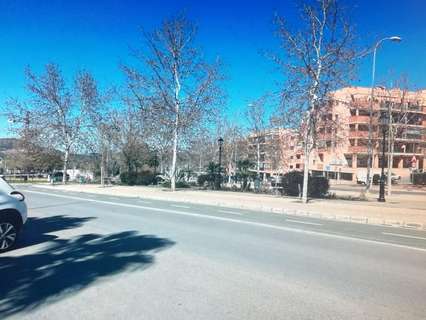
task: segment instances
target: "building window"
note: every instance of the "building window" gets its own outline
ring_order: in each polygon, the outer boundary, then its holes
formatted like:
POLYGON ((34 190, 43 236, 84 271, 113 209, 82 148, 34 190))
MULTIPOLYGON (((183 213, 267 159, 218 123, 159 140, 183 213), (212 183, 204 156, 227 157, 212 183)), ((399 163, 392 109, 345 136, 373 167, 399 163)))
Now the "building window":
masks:
POLYGON ((324 156, 321 152, 319 155, 319 158, 322 163, 323 161, 324 163, 324 156))
POLYGON ((301 155, 299 154, 295 156, 297 157, 295 158, 300 159, 301 157, 301 155))
POLYGON ((296 164, 296 168, 299 169, 300 168, 300 164, 296 164))
POLYGON ((358 131, 368 131, 368 125, 363 124, 359 124, 358 127, 358 131))
POLYGON ((369 116, 369 110, 363 109, 359 109, 358 114, 360 116, 369 116))
POLYGON ((357 167, 360 168, 365 168, 367 167, 368 157, 367 155, 362 155, 358 154, 357 159, 357 167))
POLYGON ((347 164, 348 167, 352 167, 352 154, 345 154, 345 157, 347 164))
POLYGON ((290 165, 290 169, 293 169, 293 165, 290 165))
POLYGON ((351 146, 355 146, 355 139, 349 139, 350 144, 351 146))
POLYGON ((364 139, 359 139, 357 143, 358 143, 358 146, 367 146, 368 144, 368 140, 364 139))

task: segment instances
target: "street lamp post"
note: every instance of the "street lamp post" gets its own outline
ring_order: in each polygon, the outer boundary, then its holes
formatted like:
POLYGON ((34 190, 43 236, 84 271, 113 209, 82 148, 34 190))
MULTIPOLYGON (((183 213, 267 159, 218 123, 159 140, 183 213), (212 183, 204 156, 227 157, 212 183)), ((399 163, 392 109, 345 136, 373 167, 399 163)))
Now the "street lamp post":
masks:
POLYGON ((383 112, 380 118, 380 123, 382 127, 383 140, 382 141, 382 152, 381 167, 380 188, 378 201, 381 202, 385 202, 385 177, 384 173, 385 163, 385 159, 386 139, 386 133, 388 125, 388 116, 384 113, 383 112))
POLYGON ((373 152, 372 151, 373 147, 372 146, 372 138, 373 114, 374 94, 375 80, 376 58, 377 50, 383 42, 388 40, 394 42, 398 42, 402 41, 402 38, 398 36, 393 36, 389 37, 386 37, 376 42, 373 48, 373 54, 372 73, 371 92, 369 116, 370 117, 369 121, 368 144, 368 150, 367 179, 366 183, 367 187, 366 190, 368 191, 371 185, 371 173, 373 152))
POLYGON ((218 176, 218 180, 217 185, 219 190, 221 187, 221 172, 222 172, 221 168, 222 152, 222 148, 224 140, 221 136, 218 140, 219 148, 219 161, 218 176))

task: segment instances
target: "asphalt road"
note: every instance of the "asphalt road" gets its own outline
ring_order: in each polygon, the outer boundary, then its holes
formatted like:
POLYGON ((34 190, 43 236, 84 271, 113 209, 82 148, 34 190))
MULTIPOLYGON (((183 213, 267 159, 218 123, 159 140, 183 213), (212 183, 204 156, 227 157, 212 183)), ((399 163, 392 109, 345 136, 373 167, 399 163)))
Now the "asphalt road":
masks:
POLYGON ((49 191, 25 187, 31 216, 20 239, 19 249, 0 255, 0 318, 31 319, 384 319, 426 319, 426 232, 413 230, 288 216, 206 206, 144 199, 112 197, 69 192, 49 191))

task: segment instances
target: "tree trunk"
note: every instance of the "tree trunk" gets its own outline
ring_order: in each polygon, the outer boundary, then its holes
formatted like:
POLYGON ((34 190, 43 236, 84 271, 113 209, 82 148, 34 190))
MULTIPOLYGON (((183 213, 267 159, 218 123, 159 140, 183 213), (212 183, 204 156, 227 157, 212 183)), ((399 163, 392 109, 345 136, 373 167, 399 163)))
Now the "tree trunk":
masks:
POLYGON ((370 108, 370 114, 369 127, 368 136, 367 157, 367 167, 366 182, 365 193, 368 193, 370 189, 371 185, 371 175, 373 159, 373 155, 372 136, 372 105, 370 108))
POLYGON ((387 180, 387 196, 391 196, 392 190, 392 168, 393 162, 394 140, 394 133, 392 125, 392 107, 389 103, 388 110, 389 123, 388 130, 388 159, 387 180))
POLYGON ((101 186, 104 187, 105 185, 105 154, 104 149, 102 146, 101 157, 101 164, 100 168, 101 172, 101 186))
POLYGON ((393 137, 389 137, 389 141, 388 158, 387 180, 387 196, 391 196, 392 192, 392 174, 393 156, 394 148, 393 137))
POLYGON ((172 158, 171 178, 171 190, 174 191, 175 191, 176 187, 176 164, 177 156, 178 136, 178 128, 179 120, 178 115, 176 115, 176 119, 174 131, 172 158))
POLYGON ((304 151, 305 155, 304 156, 304 168, 303 181, 302 198, 302 202, 307 204, 308 200, 308 189, 309 167, 310 149, 308 139, 308 137, 306 137, 304 151))
POLYGON ((173 149, 171 175, 171 190, 175 192, 176 186, 176 163, 177 159, 178 137, 178 133, 180 122, 179 124, 180 103, 179 96, 181 88, 179 74, 178 69, 178 65, 174 63, 173 70, 175 88, 174 92, 175 96, 175 119, 174 128, 173 149))
POLYGON ((259 135, 257 138, 257 177, 259 180, 260 176, 260 148, 259 135))
POLYGON ((64 156, 63 173, 63 178, 62 183, 65 184, 66 184, 67 180, 67 172, 69 156, 69 149, 66 149, 65 152, 64 156))

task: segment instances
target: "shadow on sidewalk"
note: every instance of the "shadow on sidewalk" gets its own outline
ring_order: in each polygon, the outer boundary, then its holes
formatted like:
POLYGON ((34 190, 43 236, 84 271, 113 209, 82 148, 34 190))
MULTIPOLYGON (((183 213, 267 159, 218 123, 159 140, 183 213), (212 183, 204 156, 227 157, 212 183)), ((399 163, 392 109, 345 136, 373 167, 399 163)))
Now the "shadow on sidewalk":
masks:
POLYGON ((23 244, 30 245, 37 243, 48 241, 45 247, 38 252, 19 256, 0 256, 0 273, 1 277, 0 290, 0 319, 10 316, 23 311, 28 312, 45 304, 51 303, 62 300, 75 293, 88 287, 93 283, 125 271, 134 271, 146 268, 154 263, 153 253, 171 246, 175 243, 169 240, 149 235, 141 235, 134 231, 129 231, 108 235, 86 234, 67 239, 59 239, 52 235, 46 235, 46 233, 75 227, 79 226, 91 218, 73 218, 61 216, 32 219, 33 226, 25 232, 39 233, 39 235, 30 234, 23 244))

